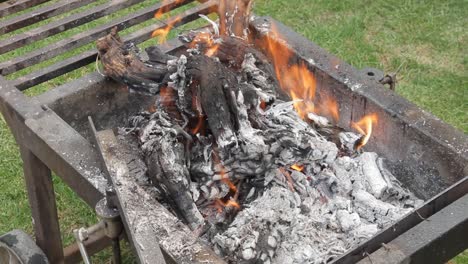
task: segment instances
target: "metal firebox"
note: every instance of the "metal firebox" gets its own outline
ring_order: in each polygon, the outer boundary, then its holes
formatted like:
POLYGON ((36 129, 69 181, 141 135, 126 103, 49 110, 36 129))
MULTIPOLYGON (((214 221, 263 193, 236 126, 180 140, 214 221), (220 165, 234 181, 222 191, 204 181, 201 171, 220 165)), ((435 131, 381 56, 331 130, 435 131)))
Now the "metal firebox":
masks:
MULTIPOLYGON (((147 21, 159 10, 166 12, 193 2, 189 0, 172 0, 156 4, 32 52, 0 64, 0 108, 20 148, 34 223, 36 241, 52 263, 75 262, 80 258, 76 245, 63 249, 51 176, 51 170, 62 178, 77 194, 93 208, 106 194, 108 178, 123 177, 114 175, 112 168, 119 165, 112 153, 112 136, 104 132, 123 124, 130 116, 150 107, 154 98, 125 91, 125 87, 94 73, 69 82, 34 97, 25 96, 22 91, 92 63, 96 60, 97 51, 90 50, 13 80, 3 77, 94 41, 105 35, 115 26, 122 29, 147 21), (88 117, 93 117, 97 132, 90 129, 88 117)), ((374 74, 368 74, 368 70, 358 70, 271 18, 258 17, 251 21, 250 36, 253 43, 272 36, 267 34, 272 24, 276 25, 279 39, 273 39, 293 52, 297 61, 305 62, 316 78, 318 101, 323 95, 340 102, 341 116, 338 125, 349 130, 352 122, 371 112, 379 115, 381 125, 377 127, 367 148, 390 161, 392 173, 410 190, 427 201, 423 206, 335 261, 335 263, 386 263, 390 260, 397 262, 428 263, 443 262, 468 247, 468 137, 387 89, 374 74)), ((118 204, 128 238, 141 263, 151 263, 203 261, 223 262, 193 235, 155 199, 151 199, 151 209, 155 210, 155 217, 165 217, 167 225, 180 225, 180 234, 165 233, 162 226, 156 226, 149 230, 137 231, 133 226, 128 211, 149 210, 143 202, 140 208, 128 208, 123 203, 118 204), (164 248, 164 240, 180 238, 181 234, 193 240, 192 246, 199 248, 198 254, 182 256, 164 248)), ((0 53, 6 53, 140 2, 142 0, 122 1, 110 2, 72 15, 11 38, 0 41, 0 53)), ((0 23, 0 33, 6 33, 33 24, 43 19, 83 6, 91 1, 68 0, 50 4, 35 11, 33 15, 26 13, 0 23)), ((181 14, 174 26, 180 26, 198 19, 199 15, 216 13, 218 1, 200 1, 181 14)), ((124 41, 138 44, 149 39, 156 29, 165 27, 166 23, 155 23, 124 36, 124 41)), ((0 15, 11 14, 45 1, 23 0, 12 3, 0 2, 0 15)), ((87 241, 88 252, 94 253, 109 245, 111 241, 104 236, 87 241)), ((163 52, 176 53, 184 47, 176 38, 161 46, 163 52)))

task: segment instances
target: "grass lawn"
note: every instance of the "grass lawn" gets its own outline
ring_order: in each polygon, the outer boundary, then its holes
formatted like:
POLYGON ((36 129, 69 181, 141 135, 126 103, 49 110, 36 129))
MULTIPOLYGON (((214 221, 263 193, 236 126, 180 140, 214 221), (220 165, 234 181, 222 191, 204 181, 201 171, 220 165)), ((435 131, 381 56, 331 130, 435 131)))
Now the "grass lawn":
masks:
MULTIPOLYGON (((403 64, 397 89, 399 94, 468 134, 468 30, 468 0, 447 0, 443 1, 429 0, 421 1, 411 0, 376 0, 372 1, 346 0, 256 0, 255 11, 257 15, 269 15, 279 20, 344 60, 358 68, 369 66, 382 69, 387 72, 395 70, 403 64)), ((32 233, 32 227, 27 196, 22 175, 22 165, 17 146, 2 117, 0 123, 0 234, 15 228, 20 228, 32 233)), ((73 228, 94 224, 97 220, 94 214, 58 177, 53 177, 64 243, 73 242, 72 233, 73 228)), ((92 25, 110 20, 123 12, 102 18, 88 25, 84 25, 36 43, 34 47, 27 47, 0 56, 0 62, 28 52, 39 47, 43 47, 92 27, 92 25)), ((89 66, 43 84, 27 93, 32 94, 52 88, 70 79, 79 77, 94 69, 89 66)), ((7 78, 17 77, 38 69, 69 56, 91 48, 93 43, 82 48, 13 74, 7 78)), ((456 257, 451 263, 468 263, 468 252, 456 257)), ((96 263, 106 263, 110 253, 106 251, 95 258, 96 263)), ((156 1, 147 1, 123 11, 127 13, 151 4, 156 1)), ((132 255, 125 249, 125 263, 134 263, 132 255)), ((106 0, 97 0, 92 6, 107 2, 106 0)), ((13 34, 5 34, 0 39, 7 38, 13 34)), ((50 20, 40 22, 46 24, 50 20)), ((144 25, 155 22, 150 21, 144 25)))

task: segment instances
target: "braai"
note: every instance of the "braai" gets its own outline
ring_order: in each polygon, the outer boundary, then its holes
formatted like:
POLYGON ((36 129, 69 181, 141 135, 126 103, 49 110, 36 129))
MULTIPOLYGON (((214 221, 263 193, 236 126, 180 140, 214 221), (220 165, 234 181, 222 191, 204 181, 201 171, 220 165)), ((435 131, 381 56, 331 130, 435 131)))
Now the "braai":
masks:
MULTIPOLYGON (((120 223, 140 263, 352 263, 390 259, 409 260, 444 260, 463 249, 467 242, 459 237, 466 231, 468 142, 466 136, 396 95, 382 84, 394 85, 394 75, 385 76, 374 69, 357 70, 271 18, 255 16, 251 11, 253 0, 218 0, 202 1, 166 0, 117 20, 0 65, 0 74, 7 75, 87 43, 95 42, 95 48, 15 80, 7 81, 0 76, 0 108, 21 146, 31 196, 53 201, 53 189, 47 179, 50 168, 65 180, 100 215, 110 211, 113 223, 120 223), (18 90, 23 90, 91 63, 97 72, 31 98, 25 96, 18 90), (202 21, 205 26, 183 30, 174 38, 173 29, 195 20, 202 21), (133 30, 132 26, 154 17, 161 22, 133 30), (416 233, 421 236, 417 244, 410 241, 416 229, 437 231, 416 233), (193 6, 171 16, 165 15, 192 2, 193 6), (140 49, 138 45, 149 39, 152 45, 140 49), (444 254, 434 254, 437 247, 442 247, 444 254), (33 177, 32 168, 44 172, 33 177)), ((75 230, 78 245, 63 256, 55 203, 33 205, 37 241, 51 262, 76 259, 78 248, 83 256, 113 239, 115 259, 119 259, 119 232, 96 239, 88 239, 110 216, 95 226, 75 230)), ((87 11, 11 40, 0 41, 0 54, 72 27, 92 17, 140 2, 136 1, 113 1, 97 8, 103 13, 87 11)))
MULTIPOLYGON (((96 42, 105 75, 128 86, 130 91, 155 96, 154 103, 149 109, 130 117, 126 125, 119 128, 119 144, 130 144, 135 159, 140 159, 138 170, 140 178, 145 177, 156 187, 159 201, 165 205, 228 262, 299 263, 321 263, 330 262, 391 224, 424 202, 403 187, 387 168, 385 160, 372 152, 364 152, 363 148, 371 138, 373 126, 379 125, 377 114, 371 113, 352 125, 356 133, 346 131, 337 125, 340 115, 340 104, 331 97, 325 96, 316 101, 316 83, 314 75, 305 62, 295 62, 290 51, 270 38, 255 45, 248 39, 251 1, 222 1, 219 24, 204 16, 212 26, 203 30, 189 31, 179 36, 185 47, 177 56, 167 55, 155 46, 142 51, 122 41, 115 27, 107 36, 96 42)), ((164 42, 172 23, 168 21, 168 27, 152 33, 164 42)), ((279 34, 271 24, 264 24, 264 34, 279 34)))

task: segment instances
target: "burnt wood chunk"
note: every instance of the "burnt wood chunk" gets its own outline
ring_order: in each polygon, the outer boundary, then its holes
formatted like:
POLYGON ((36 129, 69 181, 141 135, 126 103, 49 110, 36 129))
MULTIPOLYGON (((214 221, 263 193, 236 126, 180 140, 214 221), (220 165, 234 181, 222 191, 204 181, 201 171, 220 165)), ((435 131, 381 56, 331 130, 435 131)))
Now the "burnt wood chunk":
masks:
POLYGON ((154 177, 161 186, 163 190, 165 190, 168 197, 176 206, 178 215, 191 227, 192 231, 202 225, 204 220, 197 208, 191 196, 189 189, 189 173, 185 164, 185 160, 184 147, 181 143, 161 138, 161 140, 155 144, 153 153, 146 157, 146 161, 150 177, 154 177))
POLYGON ((218 14, 220 15, 220 34, 228 36, 235 36, 243 38, 246 38, 248 34, 247 31, 249 27, 249 21, 253 0, 239 0, 235 1, 231 0, 219 0, 218 14))
POLYGON ((137 91, 146 92, 150 94, 158 93, 160 84, 168 72, 168 70, 162 67, 154 68, 147 66, 131 51, 126 49, 123 42, 120 38, 117 32, 117 28, 113 28, 110 34, 102 38, 97 41, 97 47, 104 70, 105 75, 115 80, 126 84, 137 91))
POLYGON ((201 106, 208 119, 209 126, 216 139, 217 144, 222 148, 233 145, 236 141, 235 132, 235 122, 233 118, 237 113, 234 96, 232 93, 239 89, 235 74, 225 66, 218 62, 206 56, 198 55, 191 58, 187 64, 187 72, 191 77, 194 84, 198 86, 201 106))

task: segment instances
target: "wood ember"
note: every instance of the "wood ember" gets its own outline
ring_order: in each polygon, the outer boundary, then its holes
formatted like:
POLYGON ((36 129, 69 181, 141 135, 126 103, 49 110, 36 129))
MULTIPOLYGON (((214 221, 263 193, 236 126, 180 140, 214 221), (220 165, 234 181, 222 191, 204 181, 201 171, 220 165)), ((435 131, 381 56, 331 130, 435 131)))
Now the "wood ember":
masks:
MULTIPOLYGON (((385 167, 384 160, 374 153, 356 152, 354 146, 361 137, 333 126, 326 118, 310 113, 307 120, 302 120, 279 86, 272 67, 267 58, 243 40, 231 37, 229 32, 208 46, 187 44, 188 51, 178 57, 166 57, 151 48, 147 61, 134 62, 143 73, 148 69, 164 72, 153 82, 164 91, 172 91, 170 98, 161 92, 158 96, 155 113, 143 112, 131 118, 122 133, 135 136, 146 162, 148 176, 164 197, 164 201, 193 230, 200 232, 201 237, 213 246, 216 252, 232 263, 321 263, 330 261, 371 236, 419 205, 421 201, 405 189, 385 167), (219 44, 217 51, 207 56, 206 49, 219 44)), ((114 71, 112 67, 123 65, 112 60, 107 62, 106 74, 117 80, 127 83, 136 74, 130 70, 114 71)), ((112 33, 104 43, 111 43, 104 56, 116 47, 115 52, 124 48, 112 33)), ((138 56, 120 51, 123 62, 139 60, 138 56)), ((195 38, 192 31, 185 39, 189 42, 195 38)), ((225 26, 224 32, 232 30, 225 26)))

